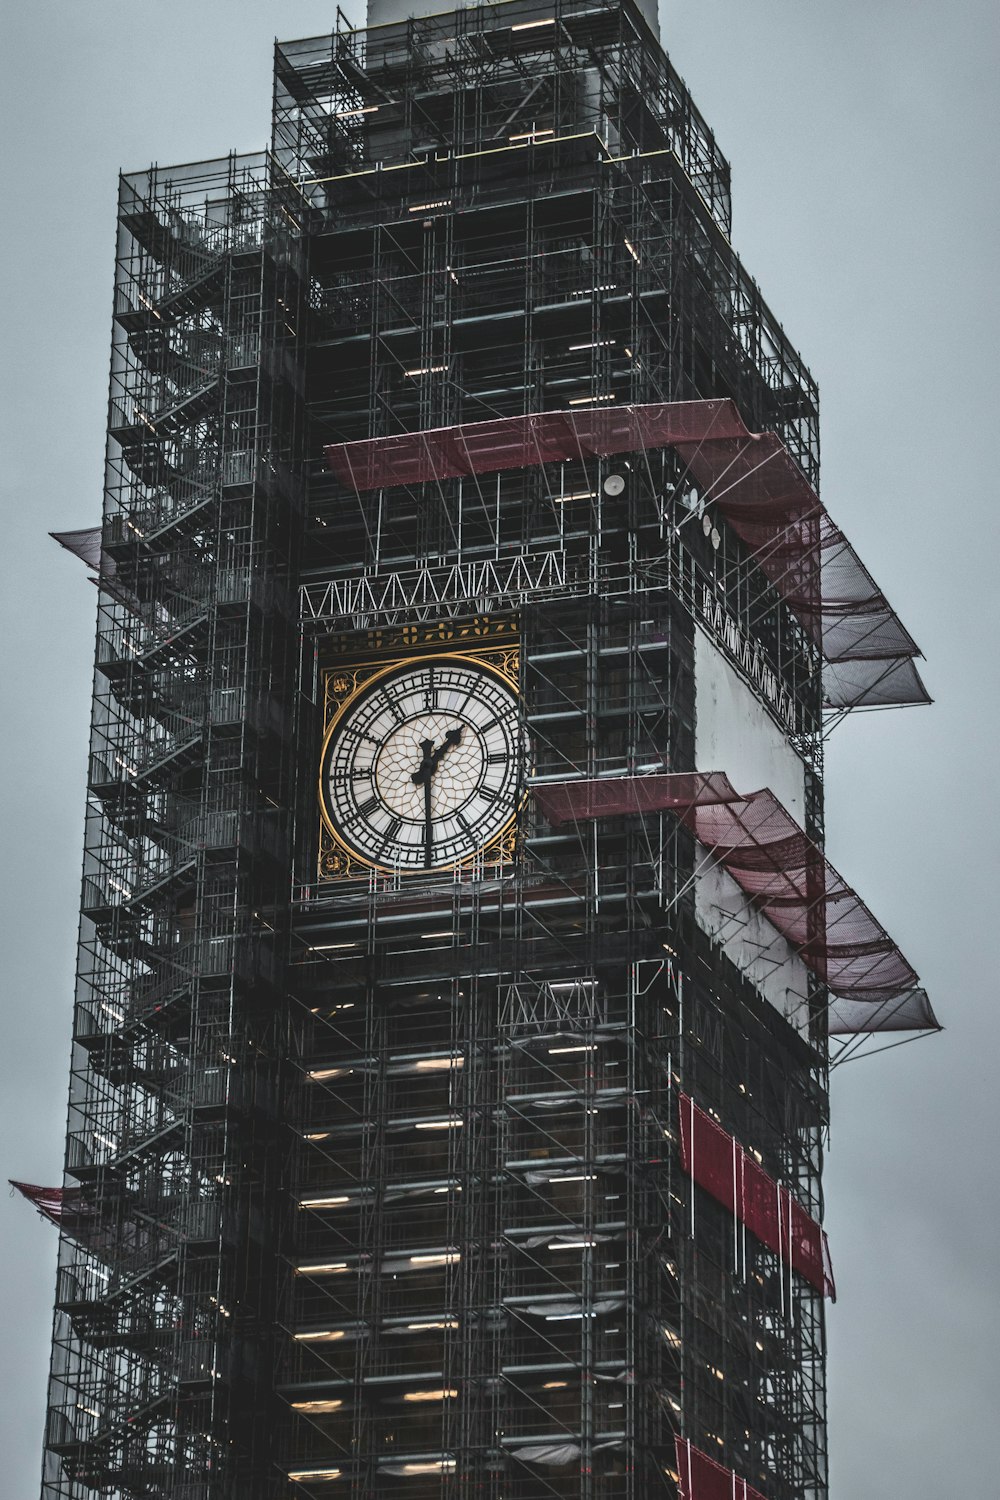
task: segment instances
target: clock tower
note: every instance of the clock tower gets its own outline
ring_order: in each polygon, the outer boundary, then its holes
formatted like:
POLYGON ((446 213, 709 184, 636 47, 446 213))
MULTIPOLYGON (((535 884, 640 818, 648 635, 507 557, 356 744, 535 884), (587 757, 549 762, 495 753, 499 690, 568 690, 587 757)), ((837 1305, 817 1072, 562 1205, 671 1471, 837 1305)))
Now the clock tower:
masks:
POLYGON ((506 0, 415 18, 375 5, 368 26, 277 45, 270 151, 122 178, 105 518, 93 541, 100 601, 79 975, 65 1185, 25 1190, 62 1229, 43 1497, 187 1500, 735 1500, 826 1500, 825 1307, 833 1291, 821 1186, 830 1054, 874 1033, 936 1024, 911 965, 823 853, 822 749, 832 719, 854 708, 926 701, 912 641, 818 496, 818 395, 811 375, 732 249, 728 163, 660 45, 650 13, 628 0, 506 0))

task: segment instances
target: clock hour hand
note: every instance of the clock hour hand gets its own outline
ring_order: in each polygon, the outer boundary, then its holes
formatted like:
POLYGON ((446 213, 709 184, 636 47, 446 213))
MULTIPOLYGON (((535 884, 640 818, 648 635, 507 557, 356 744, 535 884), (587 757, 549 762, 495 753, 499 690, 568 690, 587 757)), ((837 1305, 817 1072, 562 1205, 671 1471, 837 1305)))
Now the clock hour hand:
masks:
POLYGON ((412 780, 415 785, 427 784, 449 748, 460 743, 462 735, 462 727, 457 727, 448 731, 442 744, 435 749, 431 740, 425 740, 419 743, 423 758, 419 767, 412 775, 412 780))

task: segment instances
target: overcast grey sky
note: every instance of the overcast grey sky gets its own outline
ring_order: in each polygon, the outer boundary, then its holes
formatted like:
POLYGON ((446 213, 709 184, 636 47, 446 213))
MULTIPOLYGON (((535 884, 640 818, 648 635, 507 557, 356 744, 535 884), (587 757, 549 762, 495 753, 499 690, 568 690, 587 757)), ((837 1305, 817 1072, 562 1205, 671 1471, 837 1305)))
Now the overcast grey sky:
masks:
MULTIPOLYGON (((838 1070, 826 1212, 841 1300, 829 1315, 832 1500, 989 1500, 998 1495, 998 1201, 995 1145, 1000 1028, 996 978, 998 591, 996 583, 997 275, 998 13, 994 0, 665 0, 663 41, 734 165, 734 243, 821 383, 825 498, 924 650, 935 707, 857 716, 836 731, 827 754, 829 854, 887 925, 924 978, 947 1033, 838 1070)), ((2 482, 4 491, 2 818, 2 1175, 54 1184, 61 1172, 95 598, 82 570, 45 533, 99 519, 118 171, 260 148, 268 135, 272 40, 329 31, 336 7, 310 0, 34 0, 7 8, 3 54, 2 482)), ((23 1204, 2 1196, 0 1500, 37 1494, 56 1235, 23 1204)))

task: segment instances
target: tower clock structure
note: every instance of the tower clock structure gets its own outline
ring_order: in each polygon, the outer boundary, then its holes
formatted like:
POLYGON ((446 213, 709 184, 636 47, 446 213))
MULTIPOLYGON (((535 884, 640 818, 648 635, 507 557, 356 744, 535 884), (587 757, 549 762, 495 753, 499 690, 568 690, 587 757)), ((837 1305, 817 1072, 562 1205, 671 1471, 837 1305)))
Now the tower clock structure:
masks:
POLYGON ((416 17, 374 0, 368 26, 276 46, 272 145, 265 154, 126 175, 121 186, 105 519, 92 545, 100 597, 66 1177, 61 1189, 24 1188, 61 1229, 43 1500, 334 1500, 760 1500, 825 1500, 824 1307, 833 1290, 821 1187, 829 1057, 874 1032, 935 1025, 911 965, 823 853, 822 747, 832 719, 854 707, 925 701, 914 644, 818 496, 818 391, 732 247, 728 163, 658 42, 654 14, 627 0, 511 0, 416 17))

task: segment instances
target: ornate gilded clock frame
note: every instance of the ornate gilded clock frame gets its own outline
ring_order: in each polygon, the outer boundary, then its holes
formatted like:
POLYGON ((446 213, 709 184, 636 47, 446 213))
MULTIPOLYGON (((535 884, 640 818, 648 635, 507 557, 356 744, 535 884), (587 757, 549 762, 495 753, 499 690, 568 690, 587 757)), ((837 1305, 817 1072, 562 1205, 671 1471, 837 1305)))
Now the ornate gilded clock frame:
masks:
MULTIPOLYGON (((427 879, 425 872, 400 869, 363 858, 341 838, 327 811, 322 778, 327 751, 340 719, 375 680, 430 658, 474 662, 499 678, 520 698, 520 654, 517 621, 510 617, 495 618, 482 616, 463 621, 447 620, 385 628, 331 638, 324 649, 320 669, 322 701, 322 737, 316 785, 320 817, 317 874, 319 882, 355 880, 375 874, 412 880, 427 879)), ((519 802, 504 827, 474 853, 436 870, 433 874, 476 866, 499 873, 513 862, 519 802)))

